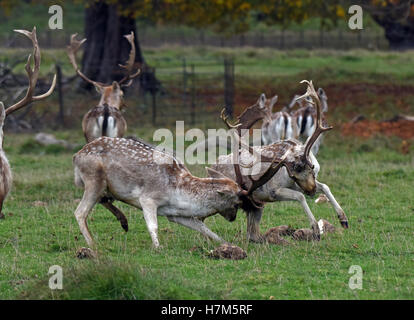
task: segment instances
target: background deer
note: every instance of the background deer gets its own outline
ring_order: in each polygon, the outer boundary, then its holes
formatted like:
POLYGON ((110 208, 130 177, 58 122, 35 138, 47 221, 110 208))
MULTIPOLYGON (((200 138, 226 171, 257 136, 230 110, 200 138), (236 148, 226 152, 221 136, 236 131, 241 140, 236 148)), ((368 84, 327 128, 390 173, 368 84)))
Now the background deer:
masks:
MULTIPOLYGON (((121 112, 122 108, 125 107, 123 99, 123 92, 120 86, 127 87, 131 85, 133 79, 140 74, 140 69, 133 73, 136 51, 134 41, 134 33, 124 36, 130 44, 131 48, 128 59, 125 65, 119 65, 128 72, 119 82, 115 81, 109 85, 94 81, 85 76, 80 70, 76 62, 76 53, 80 47, 87 39, 79 41, 75 39, 77 34, 72 34, 70 44, 67 48, 67 54, 72 65, 79 76, 86 81, 94 86, 97 91, 101 94, 99 104, 87 112, 83 118, 82 125, 83 132, 87 143, 92 141, 97 138, 102 136, 115 137, 123 137, 127 129, 127 124, 121 112)), ((123 229, 128 232, 128 224, 127 219, 123 213, 112 204, 113 199, 105 197, 101 200, 101 204, 109 210, 120 222, 123 229)))
POLYGON ((136 77, 140 74, 140 69, 133 73, 135 58, 134 32, 131 32, 131 34, 123 36, 127 39, 131 46, 129 57, 125 65, 119 65, 126 70, 127 74, 119 82, 115 81, 110 84, 105 84, 91 80, 80 71, 76 62, 76 53, 80 47, 86 40, 76 41, 76 34, 72 34, 70 44, 67 48, 67 53, 71 63, 78 75, 83 79, 94 86, 101 96, 98 106, 91 109, 83 118, 82 127, 86 141, 90 142, 95 139, 102 136, 117 137, 123 137, 127 129, 127 124, 121 112, 122 109, 125 105, 123 99, 123 92, 121 87, 127 87, 132 83, 132 79, 136 77))
POLYGON ((195 230, 213 240, 221 243, 226 242, 209 229, 202 221, 206 217, 219 213, 229 221, 235 220, 239 205, 250 203, 252 193, 276 173, 284 163, 275 158, 267 171, 253 183, 249 189, 244 189, 235 181, 212 169, 207 169, 211 178, 199 178, 192 175, 186 167, 169 154, 161 151, 150 145, 137 139, 132 139, 101 137, 84 146, 73 158, 75 179, 75 185, 84 188, 83 197, 76 210, 75 215, 82 233, 89 247, 93 247, 94 243, 88 228, 86 219, 93 206, 104 197, 110 197, 142 209, 148 230, 151 236, 154 247, 159 247, 157 215, 165 216, 171 221, 195 230))
MULTIPOLYGON (((270 144, 281 140, 294 138, 304 142, 311 136, 314 131, 316 123, 316 111, 313 105, 310 97, 301 97, 295 95, 292 101, 280 111, 272 114, 270 123, 265 119, 262 126, 262 140, 264 144, 270 144), (296 110, 292 110, 297 103, 300 108, 296 110)), ((326 94, 322 88, 319 88, 317 92, 322 106, 322 115, 328 111, 327 97, 326 94)), ((322 141, 322 134, 312 147, 312 151, 315 156, 318 153, 320 145, 322 141)), ((270 113, 272 111, 273 104, 270 108, 270 113)), ((267 107, 271 106, 267 103, 267 107)))
MULTIPOLYGON (((322 133, 331 129, 332 127, 322 127, 321 103, 310 81, 308 85, 307 92, 303 97, 309 96, 315 101, 317 117, 315 129, 305 144, 293 139, 280 141, 270 145, 253 147, 245 146, 240 151, 240 155, 236 153, 219 157, 216 164, 211 167, 230 178, 235 179, 246 188, 251 184, 250 179, 246 179, 247 173, 253 169, 259 172, 266 170, 266 164, 274 158, 284 158, 283 168, 278 172, 265 184, 255 190, 252 195, 254 206, 243 206, 247 214, 247 229, 248 239, 255 242, 263 241, 259 228, 264 203, 278 201, 298 201, 302 206, 309 220, 315 239, 319 239, 319 228, 303 193, 313 196, 317 192, 322 192, 327 196, 335 210, 342 226, 348 229, 348 220, 344 212, 335 199, 327 185, 320 182, 316 179, 320 168, 319 164, 311 150, 312 146, 322 133), (257 158, 262 161, 255 163, 257 158)), ((238 127, 230 124, 224 119, 228 127, 238 127)))
POLYGON ((3 207, 3 203, 9 192, 12 185, 12 175, 9 163, 3 149, 3 127, 6 116, 30 104, 30 103, 44 99, 52 94, 56 84, 56 75, 54 76, 52 84, 49 90, 42 95, 34 96, 34 93, 38 78, 41 60, 40 48, 38 44, 36 33, 36 28, 35 26, 31 32, 24 30, 13 30, 28 37, 32 41, 33 47, 33 54, 29 56, 25 66, 29 81, 29 85, 24 98, 18 102, 7 108, 6 109, 1 101, 0 104, 0 216, 3 207), (33 70, 31 67, 32 55, 34 63, 33 70))
POLYGON ((262 94, 263 99, 265 99, 265 106, 270 116, 266 117, 263 121, 262 128, 262 142, 266 145, 278 141, 292 138, 294 135, 294 128, 292 125, 292 120, 290 115, 285 111, 280 111, 272 114, 273 107, 277 101, 278 97, 277 95, 270 99, 265 98, 264 94, 262 94))

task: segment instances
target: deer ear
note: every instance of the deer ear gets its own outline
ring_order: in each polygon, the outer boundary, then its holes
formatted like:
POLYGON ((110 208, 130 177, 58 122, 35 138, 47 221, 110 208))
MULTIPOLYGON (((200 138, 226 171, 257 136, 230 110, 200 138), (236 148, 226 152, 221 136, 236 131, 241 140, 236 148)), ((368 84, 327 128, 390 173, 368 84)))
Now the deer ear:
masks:
POLYGON ((317 93, 319 97, 322 97, 327 98, 325 91, 321 88, 318 88, 318 89, 317 93))
POLYGON ((207 167, 205 167, 206 171, 208 177, 220 179, 225 178, 229 178, 227 177, 223 174, 222 173, 215 170, 211 168, 207 167))
POLYGON ((102 94, 104 90, 104 87, 94 84, 95 90, 100 94, 102 94))
POLYGON ((266 98, 265 94, 263 93, 262 93, 259 98, 257 103, 258 103, 260 108, 263 109, 261 108, 265 108, 266 98))
POLYGON ((272 108, 276 103, 278 99, 278 95, 276 95, 272 97, 270 103, 269 107, 272 108))

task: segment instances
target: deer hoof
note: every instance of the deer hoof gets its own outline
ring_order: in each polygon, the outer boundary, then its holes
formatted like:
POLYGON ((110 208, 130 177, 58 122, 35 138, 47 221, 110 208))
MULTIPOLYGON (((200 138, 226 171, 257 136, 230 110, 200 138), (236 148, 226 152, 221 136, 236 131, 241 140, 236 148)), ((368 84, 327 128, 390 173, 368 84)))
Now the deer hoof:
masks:
POLYGON ((253 236, 249 236, 249 239, 248 237, 249 242, 260 244, 266 242, 266 240, 264 236, 260 235, 257 235, 253 236))
POLYGON ((239 260, 244 259, 247 257, 247 253, 241 248, 237 246, 229 244, 222 244, 211 252, 211 256, 214 258, 219 259, 224 259, 239 260))
POLYGON ((341 224, 343 228, 348 229, 349 228, 348 221, 340 221, 341 224))
POLYGON ((125 232, 128 232, 128 222, 126 221, 121 221, 121 225, 125 232))
POLYGON ((76 256, 79 259, 92 259, 97 257, 97 253, 92 250, 93 249, 82 247, 77 251, 76 256))

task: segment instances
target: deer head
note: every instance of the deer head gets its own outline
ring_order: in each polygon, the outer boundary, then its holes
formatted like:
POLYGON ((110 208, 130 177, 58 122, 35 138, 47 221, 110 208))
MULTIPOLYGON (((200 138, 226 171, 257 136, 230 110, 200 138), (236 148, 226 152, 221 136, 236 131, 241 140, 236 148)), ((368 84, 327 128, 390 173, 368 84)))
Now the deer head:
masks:
POLYGON ((295 145, 292 159, 289 160, 286 167, 288 170, 289 176, 303 189, 306 194, 313 195, 316 191, 316 186, 314 168, 315 158, 310 152, 313 145, 322 133, 333 128, 331 127, 322 127, 322 111, 321 102, 318 94, 315 90, 312 81, 304 80, 300 82, 308 84, 306 94, 296 98, 297 100, 301 100, 305 99, 307 102, 316 107, 316 124, 314 133, 308 139, 305 145, 299 144, 295 145))
POLYGON ((225 114, 225 110, 223 110, 221 116, 225 123, 229 128, 237 128, 240 136, 243 129, 249 129, 257 122, 261 120, 265 119, 265 121, 271 121, 272 109, 277 100, 278 96, 276 94, 272 99, 267 99, 264 93, 262 93, 259 98, 254 105, 247 108, 238 116, 235 124, 231 124, 229 123, 225 114))
MULTIPOLYGON (((241 127, 248 129, 256 122, 250 121, 247 123, 240 122, 236 126, 229 123, 223 109, 221 116, 222 119, 226 125, 231 131, 233 135, 233 164, 236 176, 236 183, 240 186, 241 190, 238 194, 242 203, 242 208, 254 207, 258 208, 263 206, 263 204, 256 201, 252 196, 253 192, 268 182, 279 170, 282 166, 286 166, 286 160, 290 152, 287 152, 281 157, 276 156, 270 159, 271 164, 267 169, 260 177, 256 179, 249 175, 248 176, 249 181, 245 181, 245 180, 241 173, 239 154, 240 147, 248 149, 253 154, 257 155, 251 147, 244 144, 240 138, 240 131, 235 130, 241 127)), ((242 116, 247 114, 254 108, 250 107, 248 112, 244 111, 239 118, 239 122, 246 118, 242 116)), ((260 103, 266 101, 263 93, 259 99, 260 103)), ((268 160, 269 159, 260 155, 262 159, 268 160)))
MULTIPOLYGON (((331 127, 322 127, 322 118, 321 103, 311 81, 304 80, 300 83, 308 83, 307 92, 296 99, 300 100, 305 99, 310 103, 316 106, 317 113, 315 131, 305 144, 296 141, 286 140, 264 147, 265 150, 273 151, 274 157, 269 157, 262 154, 257 155, 252 148, 242 143, 238 135, 234 133, 234 139, 238 144, 234 146, 233 159, 233 163, 236 175, 237 181, 247 192, 245 195, 254 203, 254 199, 251 198, 252 192, 271 179, 276 172, 284 165, 289 175, 303 190, 307 195, 313 195, 316 191, 316 185, 314 167, 315 159, 311 151, 312 146, 318 138, 320 134, 333 128, 331 127), (251 183, 250 189, 246 189, 246 184, 241 173, 239 161, 239 151, 240 146, 246 149, 263 162, 269 162, 271 163, 268 169, 257 182, 250 176, 248 176, 251 183)), ((230 125, 222 112, 222 118, 228 127, 233 129, 242 127, 249 128, 250 123, 239 123, 236 125, 230 125)))
POLYGON ((125 65, 118 65, 127 71, 125 76, 119 81, 115 81, 111 84, 106 84, 94 81, 85 76, 78 67, 76 60, 76 53, 80 47, 86 40, 85 39, 78 41, 76 38, 77 34, 72 34, 70 44, 67 48, 67 53, 70 61, 77 74, 85 81, 93 85, 97 91, 101 94, 100 105, 109 104, 107 105, 121 109, 126 106, 123 101, 123 92, 121 87, 127 87, 131 85, 133 79, 139 75, 141 71, 139 68, 134 74, 133 72, 135 61, 135 55, 136 51, 134 41, 134 32, 124 36, 130 44, 131 48, 128 59, 125 65))

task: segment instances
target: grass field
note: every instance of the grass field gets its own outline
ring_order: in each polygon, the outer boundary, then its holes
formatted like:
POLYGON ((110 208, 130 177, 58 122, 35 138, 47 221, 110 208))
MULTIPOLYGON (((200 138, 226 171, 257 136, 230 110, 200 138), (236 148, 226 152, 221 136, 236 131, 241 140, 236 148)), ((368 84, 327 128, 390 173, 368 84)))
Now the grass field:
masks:
MULTIPOLYGON (((349 139, 337 144, 338 135, 331 134, 320 153, 321 172, 320 180, 328 184, 348 215, 351 229, 324 236, 320 242, 296 242, 286 247, 250 244, 245 239, 246 217, 241 211, 235 223, 229 223, 219 216, 208 219, 207 223, 215 232, 247 251, 248 258, 241 261, 215 260, 208 257, 208 251, 216 246, 193 231, 159 218, 160 241, 163 247, 159 252, 154 251, 141 212, 131 207, 120 205, 129 219, 130 231, 126 234, 112 215, 97 205, 89 219, 89 225, 99 245, 101 257, 98 261, 80 260, 75 258, 76 249, 85 245, 73 214, 82 191, 74 188, 71 158, 72 154, 55 148, 31 147, 31 137, 24 135, 7 135, 5 148, 13 167, 15 180, 13 190, 5 205, 6 219, 0 221, 0 298, 133 299, 184 299, 188 298, 219 299, 310 299, 409 299, 414 297, 412 272, 414 264, 414 249, 412 188, 414 180, 413 155, 400 155, 392 146, 392 139, 379 137, 365 142, 349 139), (51 265, 62 265, 64 276, 64 291, 51 291, 48 287, 48 270, 51 265), (348 288, 349 275, 348 270, 351 265, 360 265, 363 270, 363 289, 354 291, 348 288)), ((307 218, 298 203, 276 203, 266 206, 262 224, 262 232, 276 225, 287 224, 297 227, 308 227, 307 218)), ((310 206, 317 218, 325 218, 340 228, 334 212, 328 204, 316 205, 309 199, 310 206)), ((59 137, 82 143, 80 132, 60 132, 59 137)), ((135 132, 150 140, 150 130, 135 132)), ((192 167, 194 173, 202 175, 202 169, 192 167)))
MULTIPOLYGON (((325 218, 340 229, 338 233, 322 236, 321 242, 294 242, 286 247, 248 243, 245 239, 246 220, 243 211, 232 224, 217 216, 206 220, 213 231, 247 251, 248 258, 241 261, 215 260, 208 257, 208 252, 216 246, 197 233, 159 217, 159 237, 163 248, 159 251, 151 250, 151 242, 141 211, 119 203, 129 220, 130 231, 126 234, 113 216, 102 207, 96 206, 89 218, 89 225, 100 250, 100 258, 96 261, 75 259, 76 250, 86 245, 73 214, 83 191, 73 185, 72 152, 53 147, 41 147, 34 143, 32 134, 5 134, 4 148, 14 172, 14 186, 4 205, 5 220, 0 220, 0 299, 30 298, 37 299, 261 299, 392 299, 414 299, 414 241, 413 220, 414 149, 412 139, 409 154, 400 153, 401 138, 377 136, 369 140, 340 136, 340 124, 359 112, 379 120, 399 112, 413 113, 414 60, 411 52, 397 53, 354 51, 345 53, 324 51, 302 51, 282 52, 263 49, 231 49, 164 48, 157 50, 146 49, 145 54, 149 62, 162 64, 166 68, 179 68, 174 61, 185 53, 201 61, 204 57, 220 57, 224 54, 236 55, 236 101, 247 101, 240 98, 247 94, 252 104, 262 90, 269 94, 278 93, 285 102, 296 89, 301 79, 313 79, 317 85, 327 86, 330 105, 328 120, 337 126, 327 136, 318 157, 321 167, 319 180, 327 184, 349 217, 350 229, 341 230, 333 209, 328 204, 316 205, 312 199, 307 200, 316 218, 325 218), (53 264, 63 267, 63 291, 51 291, 48 287, 48 270, 53 264), (351 265, 360 265, 363 271, 363 289, 353 291, 348 286, 351 265), (354 90, 362 85, 366 88, 383 88, 378 91, 354 90)), ((308 227, 308 220, 299 203, 272 203, 266 206, 261 226, 263 232, 272 227, 285 224, 298 228, 308 227)), ((131 124, 128 132, 151 142, 154 127, 131 124)), ((67 131, 52 132, 58 137, 83 145, 80 123, 78 128, 67 131)), ((52 65, 53 51, 45 51, 45 69, 52 65)), ((203 166, 190 166, 191 171, 198 176, 204 176, 203 166)), ((65 60, 63 51, 54 55, 65 60)), ((220 67, 205 65, 206 70, 220 67)), ((64 73, 72 74, 67 65, 64 73)))

